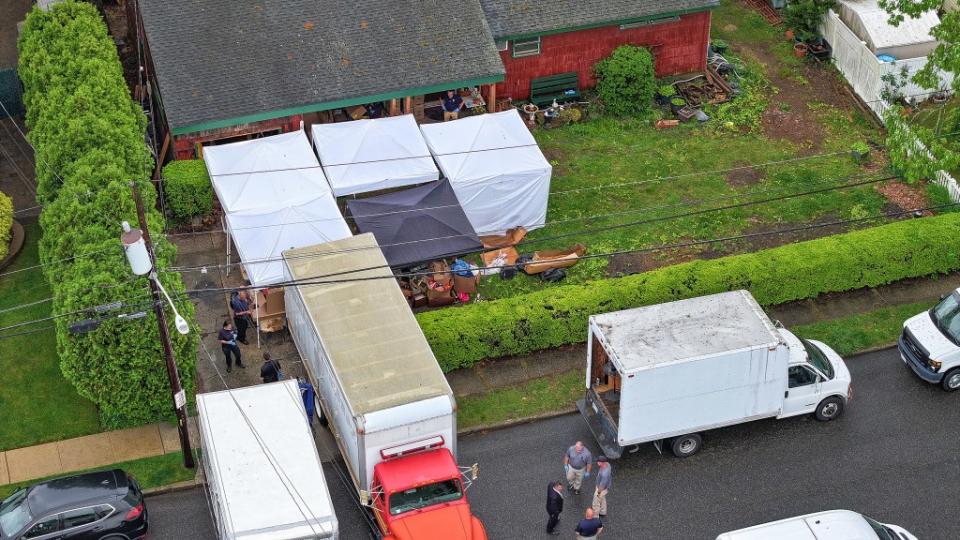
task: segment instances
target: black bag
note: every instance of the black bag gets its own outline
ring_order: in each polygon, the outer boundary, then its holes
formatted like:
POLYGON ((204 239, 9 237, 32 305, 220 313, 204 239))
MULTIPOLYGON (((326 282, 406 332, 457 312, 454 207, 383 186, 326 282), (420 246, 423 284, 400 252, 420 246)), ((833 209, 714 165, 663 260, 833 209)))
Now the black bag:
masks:
POLYGON ((519 271, 523 271, 526 264, 533 260, 533 256, 528 254, 519 256, 517 260, 515 265, 515 269, 519 271))
POLYGON ((554 283, 558 282, 562 280, 566 277, 566 273, 564 269, 560 268, 553 268, 545 271, 540 274, 541 279, 544 281, 554 283))
POLYGON ((503 280, 510 280, 514 278, 517 274, 518 270, 516 266, 510 266, 506 267, 503 267, 499 273, 500 278, 503 280))

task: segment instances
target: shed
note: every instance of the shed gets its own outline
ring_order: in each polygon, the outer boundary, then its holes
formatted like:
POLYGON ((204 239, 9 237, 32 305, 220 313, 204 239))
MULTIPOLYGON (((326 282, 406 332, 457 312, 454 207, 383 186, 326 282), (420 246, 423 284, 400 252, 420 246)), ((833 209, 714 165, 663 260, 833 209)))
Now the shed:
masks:
POLYGON ((449 179, 458 199, 475 231, 481 235, 500 234, 519 225, 531 230, 545 226, 552 168, 516 109, 497 113, 480 115, 442 123, 421 125, 421 130, 431 151, 445 177, 449 179))
POLYGON ((919 18, 906 17, 897 27, 889 24, 889 13, 879 6, 877 0, 840 0, 837 5, 838 16, 856 36, 860 38, 875 55, 889 55, 899 60, 926 57, 936 48, 938 42, 931 34, 931 30, 941 22, 935 11, 924 12, 919 18))
POLYGON ((359 231, 373 233, 391 267, 401 267, 420 262, 460 255, 481 250, 483 246, 461 207, 447 179, 425 185, 376 197, 348 201, 347 205, 359 231))
POLYGON ((224 210, 226 227, 233 239, 251 284, 260 287, 278 283, 283 280, 282 251, 348 237, 352 234, 339 209, 304 132, 298 132, 210 147, 203 154, 216 194, 224 210))
POLYGON ((312 126, 313 143, 334 195, 338 197, 436 181, 439 177, 439 173, 412 114, 396 117, 327 124, 316 124, 312 126))

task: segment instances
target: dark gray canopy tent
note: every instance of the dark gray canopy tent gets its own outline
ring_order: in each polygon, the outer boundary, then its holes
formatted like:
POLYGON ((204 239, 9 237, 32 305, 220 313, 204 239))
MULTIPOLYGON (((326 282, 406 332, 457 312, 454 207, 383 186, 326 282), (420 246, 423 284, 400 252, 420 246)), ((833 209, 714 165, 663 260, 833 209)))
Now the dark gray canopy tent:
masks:
POLYGON ((347 201, 348 208, 359 231, 373 233, 391 267, 403 267, 418 263, 480 251, 482 243, 466 216, 449 182, 445 179, 417 187, 374 197, 347 201))

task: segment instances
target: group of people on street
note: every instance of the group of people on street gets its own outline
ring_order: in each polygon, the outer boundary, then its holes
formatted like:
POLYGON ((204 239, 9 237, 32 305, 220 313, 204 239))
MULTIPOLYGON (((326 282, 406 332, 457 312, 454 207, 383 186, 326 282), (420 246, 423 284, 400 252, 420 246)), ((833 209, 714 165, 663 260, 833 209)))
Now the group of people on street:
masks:
MULTIPOLYGON (((606 498, 611 484, 612 469, 607 458, 601 455, 596 460, 598 468, 595 481, 592 505, 585 510, 583 519, 578 522, 574 530, 577 540, 597 538, 603 529, 602 518, 606 518, 607 512, 606 498)), ((585 478, 590 478, 593 467, 593 456, 589 449, 579 440, 564 453, 563 462, 567 489, 579 496, 585 478)), ((546 509, 549 516, 545 531, 551 535, 560 535, 557 530, 564 503, 564 482, 554 481, 548 485, 546 509)))

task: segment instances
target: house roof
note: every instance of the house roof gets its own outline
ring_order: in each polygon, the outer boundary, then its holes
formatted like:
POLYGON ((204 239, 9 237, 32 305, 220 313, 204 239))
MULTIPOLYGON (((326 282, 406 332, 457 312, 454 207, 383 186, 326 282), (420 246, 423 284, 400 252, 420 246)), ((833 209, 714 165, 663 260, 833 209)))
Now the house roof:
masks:
POLYGON ((664 15, 679 14, 713 8, 719 6, 719 0, 480 0, 494 38, 499 39, 554 33, 561 31, 589 28, 642 20, 664 15))
POLYGON ((423 93, 502 80, 505 71, 479 4, 473 0, 452 5, 440 0, 325 0, 140 0, 142 18, 166 116, 175 135, 197 131, 423 93))

